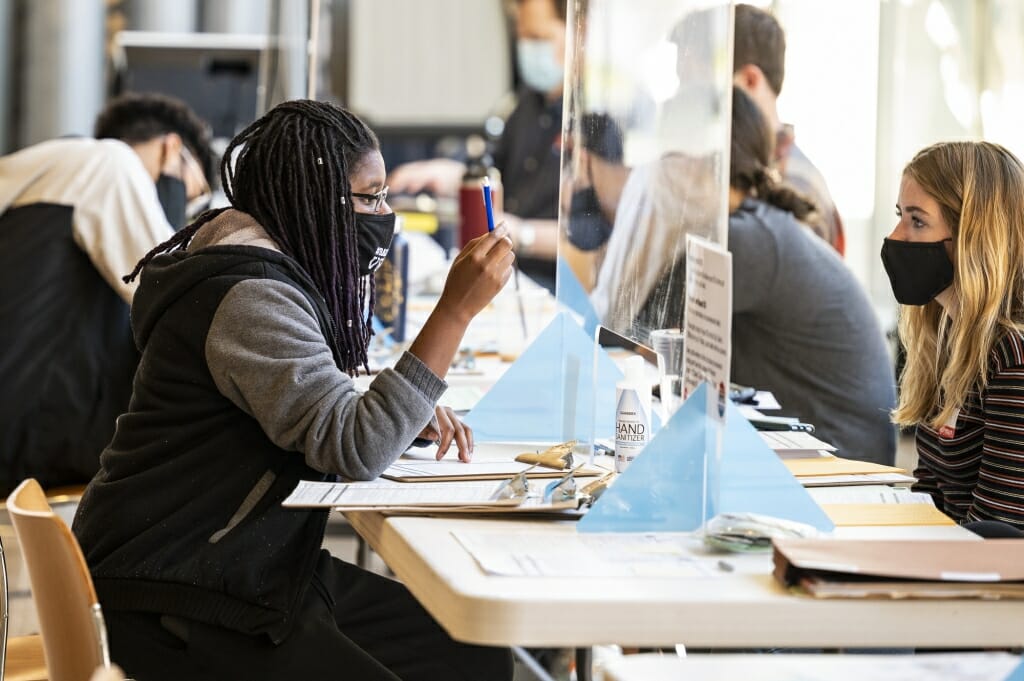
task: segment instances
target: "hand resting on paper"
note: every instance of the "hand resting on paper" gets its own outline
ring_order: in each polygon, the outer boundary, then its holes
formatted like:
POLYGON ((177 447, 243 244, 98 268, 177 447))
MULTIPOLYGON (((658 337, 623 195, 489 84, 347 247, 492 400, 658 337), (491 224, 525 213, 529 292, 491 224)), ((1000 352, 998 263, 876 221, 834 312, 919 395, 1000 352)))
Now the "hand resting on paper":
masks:
POLYGON ((450 407, 436 406, 435 416, 419 435, 418 439, 426 440, 438 444, 437 460, 442 459, 449 450, 454 441, 458 449, 458 457, 460 461, 467 462, 471 460, 474 445, 472 429, 460 420, 450 407))

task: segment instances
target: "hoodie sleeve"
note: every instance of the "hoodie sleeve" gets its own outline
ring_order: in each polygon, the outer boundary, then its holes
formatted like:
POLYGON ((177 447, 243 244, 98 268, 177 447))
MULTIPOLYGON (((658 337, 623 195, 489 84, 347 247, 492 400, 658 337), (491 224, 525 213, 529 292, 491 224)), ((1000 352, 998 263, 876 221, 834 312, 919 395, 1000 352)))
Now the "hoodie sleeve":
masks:
POLYGON ((413 355, 405 353, 394 368, 379 373, 365 393, 358 392, 351 377, 337 368, 309 301, 290 284, 263 279, 249 279, 236 284, 223 299, 214 316, 205 345, 206 362, 220 392, 259 422, 266 435, 280 448, 302 452, 308 465, 316 470, 359 480, 374 479, 400 455, 433 417, 436 402, 448 386, 413 355))

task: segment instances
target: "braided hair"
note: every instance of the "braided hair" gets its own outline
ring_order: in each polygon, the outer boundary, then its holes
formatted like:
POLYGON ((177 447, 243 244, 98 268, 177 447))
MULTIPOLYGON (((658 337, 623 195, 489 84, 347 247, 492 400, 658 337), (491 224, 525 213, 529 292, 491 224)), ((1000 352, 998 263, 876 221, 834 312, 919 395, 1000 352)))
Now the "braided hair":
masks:
MULTIPOLYGON (((251 215, 287 255, 298 261, 325 299, 340 354, 342 369, 353 374, 367 367, 367 349, 372 333, 373 285, 370 277, 360 277, 351 184, 351 178, 366 154, 380 149, 375 134, 356 115, 335 105, 311 100, 295 100, 281 103, 241 132, 230 142, 221 160, 222 186, 231 207, 251 215)), ((197 231, 227 208, 206 211, 194 222, 148 253, 123 280, 130 283, 153 257, 180 247, 186 247, 197 231)))
POLYGON ((772 165, 775 139, 764 116, 755 102, 738 87, 733 87, 732 129, 730 164, 730 186, 740 191, 745 195, 752 195, 782 210, 792 213, 796 219, 808 225, 821 237, 826 233, 816 205, 808 198, 781 181, 777 170, 772 165))

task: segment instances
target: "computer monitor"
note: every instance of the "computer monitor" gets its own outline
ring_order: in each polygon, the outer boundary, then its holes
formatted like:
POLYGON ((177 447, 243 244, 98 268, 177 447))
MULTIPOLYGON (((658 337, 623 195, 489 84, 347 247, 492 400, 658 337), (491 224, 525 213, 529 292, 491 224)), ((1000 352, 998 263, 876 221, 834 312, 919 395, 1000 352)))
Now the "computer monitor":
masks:
POLYGON ((121 31, 115 35, 114 61, 115 73, 115 92, 158 92, 176 97, 184 101, 201 117, 210 123, 214 138, 231 138, 260 115, 265 109, 266 76, 270 57, 269 41, 266 35, 206 33, 173 33, 138 31, 121 31))

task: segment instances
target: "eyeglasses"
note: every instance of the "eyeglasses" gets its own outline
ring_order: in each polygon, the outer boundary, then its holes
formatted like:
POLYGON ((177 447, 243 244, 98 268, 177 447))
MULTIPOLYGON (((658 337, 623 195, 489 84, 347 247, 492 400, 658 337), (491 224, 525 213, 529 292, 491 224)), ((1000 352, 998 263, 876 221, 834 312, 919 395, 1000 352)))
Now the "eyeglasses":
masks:
POLYGON ((387 199, 389 187, 385 185, 381 190, 373 194, 361 193, 352 192, 352 196, 359 199, 362 199, 368 202, 372 202, 372 206, 371 208, 373 213, 379 213, 387 199))

